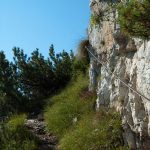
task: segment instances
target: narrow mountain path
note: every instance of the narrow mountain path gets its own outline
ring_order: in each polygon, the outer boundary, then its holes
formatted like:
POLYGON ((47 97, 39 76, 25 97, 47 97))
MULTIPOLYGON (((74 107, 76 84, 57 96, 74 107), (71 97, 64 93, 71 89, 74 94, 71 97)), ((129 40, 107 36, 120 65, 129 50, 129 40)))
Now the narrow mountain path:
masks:
POLYGON ((39 140, 39 144, 37 150, 54 150, 56 149, 56 145, 58 141, 57 140, 56 136, 52 135, 54 134, 46 133, 45 128, 45 122, 43 120, 41 121, 37 119, 30 119, 28 120, 27 120, 25 124, 29 131, 32 132, 33 135, 39 140))

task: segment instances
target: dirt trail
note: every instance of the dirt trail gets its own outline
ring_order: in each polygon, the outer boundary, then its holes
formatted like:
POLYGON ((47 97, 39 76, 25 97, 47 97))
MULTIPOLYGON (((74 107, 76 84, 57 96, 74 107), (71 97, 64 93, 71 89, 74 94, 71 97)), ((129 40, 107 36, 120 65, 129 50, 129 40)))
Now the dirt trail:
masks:
POLYGON ((55 136, 51 134, 46 133, 45 130, 45 125, 44 121, 40 121, 36 119, 29 119, 28 121, 27 119, 25 126, 26 124, 26 126, 29 130, 29 131, 33 133, 34 136, 38 138, 40 142, 37 150, 54 150, 56 149, 56 145, 58 141, 57 140, 56 136, 55 136))

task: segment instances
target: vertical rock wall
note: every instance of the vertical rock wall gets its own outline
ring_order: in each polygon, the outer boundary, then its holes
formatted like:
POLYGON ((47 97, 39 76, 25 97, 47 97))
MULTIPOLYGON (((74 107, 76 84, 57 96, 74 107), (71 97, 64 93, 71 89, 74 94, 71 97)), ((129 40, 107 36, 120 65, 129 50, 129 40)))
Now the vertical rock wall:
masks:
MULTIPOLYGON (((102 61, 104 65, 102 65, 97 61, 90 55, 91 59, 89 75, 90 75, 90 82, 89 89, 92 90, 96 89, 97 93, 97 110, 102 105, 110 107, 115 107, 117 111, 119 111, 122 116, 122 122, 124 130, 124 136, 130 148, 131 149, 150 150, 150 101, 145 98, 140 96, 134 92, 117 79, 116 76, 117 76, 124 82, 146 97, 150 99, 150 41, 143 41, 139 39, 128 39, 121 33, 117 24, 115 23, 116 13, 113 9, 109 14, 109 21, 104 20, 94 25, 89 25, 89 39, 91 46, 91 52, 94 53, 101 63, 102 61), (105 69, 108 68, 108 70, 105 69)), ((91 0, 90 3, 91 10, 93 15, 99 15, 100 12, 108 7, 108 0, 91 0)))

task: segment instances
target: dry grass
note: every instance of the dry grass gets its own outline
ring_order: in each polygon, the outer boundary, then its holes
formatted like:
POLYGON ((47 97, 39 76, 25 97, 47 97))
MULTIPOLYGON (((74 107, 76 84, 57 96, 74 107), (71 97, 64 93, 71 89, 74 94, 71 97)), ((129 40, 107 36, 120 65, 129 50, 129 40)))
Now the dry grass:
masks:
POLYGON ((78 56, 79 60, 84 60, 82 59, 86 60, 89 60, 89 57, 88 52, 86 48, 87 47, 89 47, 89 40, 87 39, 83 39, 85 40, 81 40, 78 45, 77 52, 78 50, 78 56))

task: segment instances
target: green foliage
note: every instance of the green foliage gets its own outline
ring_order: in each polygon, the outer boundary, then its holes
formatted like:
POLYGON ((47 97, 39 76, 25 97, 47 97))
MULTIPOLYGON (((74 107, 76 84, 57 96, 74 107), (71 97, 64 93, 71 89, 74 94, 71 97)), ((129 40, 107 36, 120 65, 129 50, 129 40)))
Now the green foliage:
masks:
POLYGON ((89 66, 90 65, 86 63, 88 62, 84 60, 78 60, 77 57, 74 61, 73 68, 73 77, 75 78, 81 73, 86 74, 87 70, 87 69, 89 66))
POLYGON ((150 17, 149 19, 150 11, 150 1, 148 0, 138 1, 140 0, 131 0, 125 3, 125 2, 120 3, 118 7, 118 20, 121 27, 121 30, 126 34, 135 37, 139 37, 145 39, 149 39, 150 37, 150 17))
POLYGON ((0 125, 0 149, 5 150, 34 150, 38 147, 37 146, 38 141, 32 136, 26 128, 24 124, 25 124, 26 115, 19 115, 18 116, 14 116, 10 118, 10 119, 7 123, 3 124, 0 125))
POLYGON ((62 88, 65 87, 70 80, 78 75, 78 72, 82 72, 86 75, 86 71, 89 64, 89 60, 87 51, 84 47, 89 45, 89 40, 82 40, 79 45, 78 49, 82 55, 82 59, 78 60, 74 55, 72 51, 68 53, 63 50, 60 54, 55 54, 54 47, 52 44, 49 50, 49 58, 45 59, 43 55, 39 51, 38 49, 32 52, 29 58, 24 52, 24 51, 19 48, 14 47, 13 49, 14 57, 14 61, 10 63, 5 57, 4 52, 0 52, 0 116, 7 115, 12 113, 25 112, 33 112, 37 113, 42 110, 43 107, 46 103, 45 99, 48 97, 53 95, 62 88))
POLYGON ((49 56, 50 54, 50 60, 52 61, 53 67, 53 71, 56 79, 55 80, 56 89, 58 89, 62 87, 68 83, 68 80, 69 82, 71 78, 73 73, 72 70, 73 72, 73 64, 75 57, 74 59, 74 55, 72 51, 69 53, 71 54, 69 54, 63 50, 62 53, 56 54, 55 56, 54 48, 52 44, 50 48, 49 52, 50 50, 49 56))
POLYGON ((99 17, 100 16, 96 15, 91 14, 90 21, 90 25, 93 26, 98 25, 100 22, 99 17))
POLYGON ((26 115, 22 114, 24 115, 12 116, 8 122, 7 121, 7 126, 8 126, 11 132, 16 133, 14 132, 21 129, 18 128, 24 128, 24 124, 26 119, 26 115))
POLYGON ((94 150, 104 150, 123 149, 123 144, 122 132, 120 116, 116 113, 111 111, 106 111, 101 108, 100 112, 96 113, 92 113, 87 115, 83 115, 82 118, 77 125, 74 130, 72 130, 69 132, 61 139, 59 147, 60 150, 78 150, 76 149, 85 150, 89 150, 87 149, 94 150))
POLYGON ((15 112, 16 109, 19 109, 20 101, 20 93, 17 88, 17 85, 14 74, 15 70, 15 66, 11 63, 5 58, 5 55, 3 51, 1 51, 0 54, 0 116, 2 115, 6 115, 8 111, 9 112, 15 112))
POLYGON ((78 44, 77 51, 77 55, 74 59, 73 64, 73 76, 77 76, 78 74, 78 72, 82 72, 82 73, 86 74, 87 69, 89 66, 90 61, 89 54, 87 50, 88 47, 89 49, 89 40, 87 39, 83 39, 85 40, 81 40, 78 44))
POLYGON ((8 115, 12 113, 24 112, 28 111, 29 112, 38 112, 41 110, 45 103, 44 99, 48 96, 52 95, 67 84, 72 77, 73 69, 74 55, 72 50, 70 54, 64 51, 58 54, 55 54, 53 44, 50 48, 49 58, 45 59, 43 55, 39 51, 38 49, 32 52, 29 58, 24 52, 24 51, 19 48, 13 48, 14 56, 14 62, 9 62, 5 57, 4 52, 0 52, 0 115, 8 115))
POLYGON ((47 126, 47 130, 55 134, 59 137, 60 141, 58 145, 58 150, 89 150, 87 149, 96 150, 104 150, 109 149, 128 150, 124 145, 122 134, 121 120, 120 115, 113 110, 108 111, 104 108, 101 108, 99 112, 94 112, 94 102, 96 98, 93 93, 88 92, 86 88, 88 84, 88 79, 80 75, 76 80, 72 82, 59 94, 53 97, 50 106, 47 107, 45 111, 45 119, 47 126))
POLYGON ((118 2, 118 0, 112 1, 114 0, 107 0, 107 4, 105 5, 100 9, 99 9, 97 13, 96 12, 93 14, 91 14, 90 21, 91 28, 92 27, 97 25, 101 25, 103 23, 101 22, 107 21, 114 22, 114 18, 112 18, 112 13, 114 13, 114 9, 115 9, 118 2))
POLYGON ((23 51, 18 48, 13 49, 15 58, 14 56, 15 63, 18 69, 18 78, 20 87, 19 87, 23 92, 25 96, 29 99, 42 99, 46 96, 48 96, 52 94, 56 90, 63 86, 71 79, 72 73, 72 59, 70 55, 67 52, 63 51, 62 53, 58 54, 55 55, 53 45, 50 48, 50 58, 46 60, 44 58, 37 48, 33 53, 32 51, 31 57, 27 58, 27 56, 23 51))
POLYGON ((85 89, 86 88, 88 84, 88 78, 81 75, 75 80, 75 81, 71 83, 59 94, 53 97, 51 100, 53 103, 53 104, 46 108, 45 116, 45 120, 47 124, 47 130, 54 133, 60 137, 68 131, 68 129, 72 127, 74 123, 73 119, 77 118, 77 120, 79 120, 82 114, 91 111, 94 98, 93 95, 87 92, 87 94, 85 89), (81 93, 81 91, 85 91, 85 98, 81 93), (88 97, 87 99, 86 97, 86 93, 88 97))

